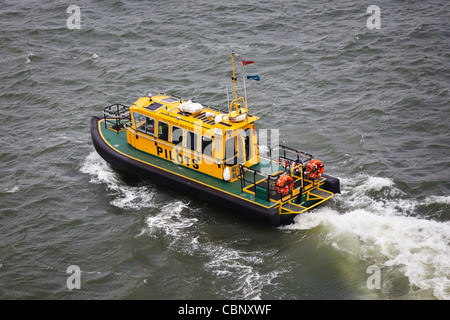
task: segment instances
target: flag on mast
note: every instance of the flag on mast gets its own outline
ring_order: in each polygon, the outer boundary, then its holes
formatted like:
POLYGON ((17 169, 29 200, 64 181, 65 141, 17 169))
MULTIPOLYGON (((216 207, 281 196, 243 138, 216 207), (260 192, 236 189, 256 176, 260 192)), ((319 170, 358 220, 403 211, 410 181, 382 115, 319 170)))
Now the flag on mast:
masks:
POLYGON ((242 60, 241 62, 244 67, 245 65, 255 63, 254 61, 246 61, 242 60))
POLYGON ((247 75, 247 79, 251 79, 253 80, 260 81, 260 76, 258 75, 247 75))

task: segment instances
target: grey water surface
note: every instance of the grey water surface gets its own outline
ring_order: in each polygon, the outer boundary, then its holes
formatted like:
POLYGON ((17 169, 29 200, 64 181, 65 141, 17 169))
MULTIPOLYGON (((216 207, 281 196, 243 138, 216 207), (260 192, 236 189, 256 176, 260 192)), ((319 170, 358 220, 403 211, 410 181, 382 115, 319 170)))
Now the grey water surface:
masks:
POLYGON ((3 0, 0 9, 0 190, 0 299, 449 299, 450 295, 450 136, 449 131, 450 109, 450 2, 446 1, 205 1, 21 1, 3 0), (268 228, 226 211, 112 169, 95 151, 90 137, 90 117, 101 114, 103 107, 113 103, 130 104, 149 93, 168 92, 212 106, 226 108, 226 86, 231 87, 230 50, 255 63, 244 67, 246 73, 260 75, 261 81, 246 81, 249 111, 260 117, 257 129, 278 129, 283 143, 304 150, 324 162, 326 172, 341 179, 342 193, 323 206, 298 217, 291 226, 268 228), (74 265, 80 268, 80 289, 69 290, 67 267, 74 265), (373 30, 367 22, 373 14, 366 11, 371 4, 380 7, 380 27, 373 30), (66 10, 72 3, 79 11, 66 10))

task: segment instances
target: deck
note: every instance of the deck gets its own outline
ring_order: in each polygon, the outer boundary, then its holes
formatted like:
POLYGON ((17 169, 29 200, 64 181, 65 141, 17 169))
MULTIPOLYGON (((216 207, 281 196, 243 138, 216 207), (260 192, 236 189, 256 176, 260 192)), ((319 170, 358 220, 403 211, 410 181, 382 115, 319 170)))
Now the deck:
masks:
POLYGON ((252 166, 249 171, 243 170, 240 173, 241 178, 233 182, 229 182, 216 178, 195 170, 139 150, 128 144, 126 129, 117 131, 115 127, 108 124, 106 127, 103 119, 98 122, 99 131, 103 138, 111 148, 122 154, 141 162, 175 174, 182 177, 221 191, 265 208, 271 208, 278 207, 280 214, 298 214, 308 210, 333 197, 333 193, 322 189, 321 188, 327 178, 322 177, 317 180, 311 180, 306 177, 297 176, 293 174, 294 182, 294 187, 290 194, 282 197, 276 190, 275 184, 278 176, 286 171, 279 163, 268 158, 260 156, 260 162, 252 166), (257 181, 255 172, 257 172, 259 178, 257 181))

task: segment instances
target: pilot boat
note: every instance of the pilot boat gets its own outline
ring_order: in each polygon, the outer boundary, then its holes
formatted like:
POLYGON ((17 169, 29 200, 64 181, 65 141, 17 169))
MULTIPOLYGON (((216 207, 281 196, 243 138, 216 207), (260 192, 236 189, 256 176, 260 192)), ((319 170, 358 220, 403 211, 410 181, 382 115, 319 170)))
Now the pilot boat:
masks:
POLYGON ((235 61, 239 59, 245 65, 239 54, 231 51, 232 78, 234 89, 234 99, 228 102, 226 110, 206 105, 168 93, 150 94, 140 98, 130 106, 115 104, 105 107, 102 114, 91 118, 91 134, 94 147, 101 157, 117 169, 140 178, 236 213, 270 226, 277 226, 291 223, 296 216, 314 208, 333 198, 334 194, 340 193, 340 180, 324 173, 324 164, 307 152, 279 144, 271 146, 260 145, 256 124, 259 118, 249 113, 245 97, 238 97, 236 87, 235 61))

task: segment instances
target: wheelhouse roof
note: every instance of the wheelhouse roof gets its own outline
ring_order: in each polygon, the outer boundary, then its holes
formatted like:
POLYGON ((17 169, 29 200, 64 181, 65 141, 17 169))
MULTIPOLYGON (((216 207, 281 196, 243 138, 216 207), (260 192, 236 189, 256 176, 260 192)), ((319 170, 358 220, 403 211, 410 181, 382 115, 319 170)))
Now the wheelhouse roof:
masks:
POLYGON ((139 98, 130 108, 131 112, 136 111, 142 114, 155 117, 162 120, 170 120, 171 123, 178 122, 182 125, 188 123, 192 125, 197 125, 201 122, 203 128, 208 129, 219 128, 225 130, 233 130, 241 128, 259 119, 258 117, 247 114, 247 118, 245 120, 238 122, 232 122, 228 119, 222 119, 222 121, 216 123, 214 118, 218 115, 223 115, 228 116, 228 112, 225 112, 213 107, 207 106, 203 106, 203 110, 196 114, 191 114, 180 111, 179 107, 181 103, 185 102, 183 99, 169 94, 159 94, 159 95, 143 97, 139 98))

